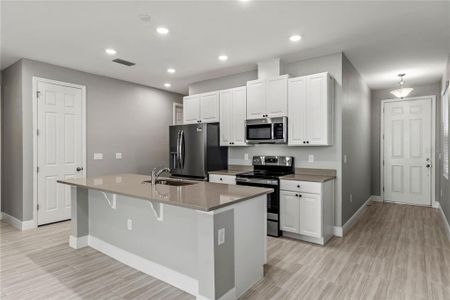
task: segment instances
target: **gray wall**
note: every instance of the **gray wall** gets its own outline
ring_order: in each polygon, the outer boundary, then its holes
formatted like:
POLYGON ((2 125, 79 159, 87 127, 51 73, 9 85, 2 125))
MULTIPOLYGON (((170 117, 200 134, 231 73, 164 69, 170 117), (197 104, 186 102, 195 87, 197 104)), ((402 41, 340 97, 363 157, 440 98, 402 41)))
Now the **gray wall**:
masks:
MULTIPOLYGON (((380 170, 380 139, 381 117, 381 101, 383 100, 396 98, 389 92, 395 87, 389 89, 373 90, 371 92, 371 150, 372 148, 371 156, 372 166, 371 164, 372 174, 372 186, 371 190, 373 195, 381 195, 380 170)), ((440 106, 441 108, 440 99, 440 82, 428 84, 423 85, 411 86, 415 89, 411 92, 410 97, 415 97, 435 95, 437 99, 436 104, 437 111, 436 116, 436 124, 437 136, 439 136, 439 129, 441 128, 440 121, 440 106)), ((435 170, 436 172, 436 178, 440 177, 440 172, 439 170, 440 166, 436 166, 435 170)), ((437 139, 438 144, 436 148, 436 157, 438 157, 439 148, 439 140, 437 139)), ((436 180, 436 184, 438 184, 440 180, 436 180)), ((439 189, 437 187, 436 192, 438 193, 439 189)))
POLYGON ((370 93, 369 89, 358 72, 344 54, 343 59, 343 75, 342 131, 342 156, 347 155, 347 163, 342 164, 342 222, 344 225, 363 204, 368 200, 371 195, 371 165, 370 156, 371 150, 370 129, 371 111, 370 93), (350 201, 350 195, 352 195, 352 201, 350 201))
POLYGON ((250 71, 228 76, 212 79, 207 80, 199 82, 193 83, 189 86, 189 95, 197 94, 211 91, 220 90, 238 87, 246 85, 247 81, 253 80, 257 79, 257 70, 252 70, 254 71, 250 71))
MULTIPOLYGON (((233 164, 250 165, 252 155, 289 155, 295 157, 295 163, 297 167, 324 168, 337 170, 337 176, 335 200, 335 221, 336 225, 341 225, 341 160, 342 122, 341 118, 342 94, 342 53, 337 53, 331 55, 285 64, 283 69, 292 77, 300 76, 323 72, 329 72, 335 79, 335 95, 334 144, 328 147, 289 147, 286 145, 258 145, 250 147, 229 147, 229 163, 233 164), (308 163, 308 154, 313 154, 315 159, 314 163, 308 163), (244 159, 245 154, 249 155, 249 160, 244 159)), ((245 85, 249 74, 248 72, 240 74, 219 78, 192 84, 189 90, 191 94, 216 90, 219 88, 230 88, 245 85)), ((256 72, 253 78, 249 79, 256 79, 256 72)))
POLYGON ((23 204, 22 197, 23 193, 22 176, 23 159, 22 142, 22 91, 21 87, 22 81, 22 63, 19 62, 2 71, 2 115, 1 119, 2 155, 2 193, 1 197, 2 201, 2 211, 19 219, 23 218, 23 204))
MULTIPOLYGON (((32 125, 32 77, 34 76, 77 84, 86 85, 87 101, 87 176, 94 176, 113 173, 130 172, 148 174, 153 167, 168 166, 168 127, 172 122, 172 112, 173 102, 182 102, 182 95, 144 86, 35 61, 24 59, 19 63, 22 67, 22 117, 23 175, 22 180, 14 182, 23 185, 23 216, 13 215, 23 220, 32 220, 33 137, 32 125), (100 152, 104 154, 104 160, 93 160, 93 152, 100 152), (121 152, 124 157, 120 160, 115 160, 115 152, 121 152)), ((4 189, 8 194, 8 189, 3 184, 4 189)), ((9 160, 5 154, 4 161, 9 160)), ((5 136, 4 141, 10 141, 5 136)))
MULTIPOLYGON (((448 223, 450 223, 450 193, 449 180, 444 177, 441 172, 439 175, 441 186, 442 191, 442 195, 439 200, 445 215, 447 219, 448 223)), ((450 54, 447 61, 447 65, 445 73, 442 80, 442 87, 444 87, 445 82, 450 79, 450 54)), ((450 104, 446 109, 448 110, 450 117, 450 104)), ((448 95, 450 98, 450 92, 449 90, 448 95)), ((449 150, 450 148, 450 139, 449 141, 449 150)))

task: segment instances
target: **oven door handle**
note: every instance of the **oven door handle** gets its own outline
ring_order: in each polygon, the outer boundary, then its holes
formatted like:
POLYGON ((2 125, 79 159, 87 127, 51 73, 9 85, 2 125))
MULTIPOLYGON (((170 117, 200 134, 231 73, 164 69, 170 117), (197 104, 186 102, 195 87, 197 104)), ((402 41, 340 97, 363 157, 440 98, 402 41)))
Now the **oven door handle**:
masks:
POLYGON ((253 179, 246 178, 236 177, 236 182, 243 183, 262 184, 269 185, 278 186, 278 180, 266 179, 261 179, 251 178, 253 179))

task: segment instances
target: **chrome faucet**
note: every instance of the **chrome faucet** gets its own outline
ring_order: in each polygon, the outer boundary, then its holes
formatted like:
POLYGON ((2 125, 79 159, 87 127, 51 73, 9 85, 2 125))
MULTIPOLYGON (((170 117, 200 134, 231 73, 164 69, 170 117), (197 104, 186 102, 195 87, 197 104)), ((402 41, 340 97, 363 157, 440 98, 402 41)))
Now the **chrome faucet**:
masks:
POLYGON ((168 168, 164 168, 157 171, 157 168, 155 168, 152 170, 151 177, 151 184, 154 185, 156 184, 156 181, 161 174, 165 172, 169 172, 169 174, 171 170, 168 168))

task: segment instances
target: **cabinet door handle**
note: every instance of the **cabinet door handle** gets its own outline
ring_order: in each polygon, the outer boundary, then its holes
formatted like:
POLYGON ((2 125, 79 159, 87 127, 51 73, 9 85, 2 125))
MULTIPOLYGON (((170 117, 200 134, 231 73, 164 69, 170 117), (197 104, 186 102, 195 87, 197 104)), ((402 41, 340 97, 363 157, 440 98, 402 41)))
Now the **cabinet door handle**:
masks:
POLYGON ((300 188, 300 185, 297 185, 297 188, 300 188))
POLYGON ((219 178, 220 181, 223 181, 223 178, 219 178))
POLYGON ((302 195, 300 193, 298 197, 302 197, 302 195))

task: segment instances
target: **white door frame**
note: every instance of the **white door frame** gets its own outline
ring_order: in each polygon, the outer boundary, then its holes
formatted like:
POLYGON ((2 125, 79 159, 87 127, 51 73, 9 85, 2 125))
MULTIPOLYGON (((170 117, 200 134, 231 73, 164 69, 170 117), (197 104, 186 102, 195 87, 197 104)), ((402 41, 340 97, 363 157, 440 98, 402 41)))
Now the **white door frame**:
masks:
POLYGON ((81 114, 82 136, 82 165, 87 175, 86 147, 86 86, 69 83, 38 77, 32 76, 32 98, 33 120, 33 220, 33 228, 37 228, 38 224, 38 214, 37 210, 38 198, 38 176, 37 172, 38 160, 38 143, 37 139, 38 119, 37 91, 38 86, 38 82, 41 82, 66 86, 69 87, 81 89, 81 114))
POLYGON ((384 166, 383 162, 384 158, 384 140, 383 136, 384 130, 384 108, 386 103, 393 102, 398 102, 416 100, 430 100, 432 105, 431 114, 432 114, 431 119, 431 136, 431 161, 432 165, 431 172, 431 207, 437 208, 439 204, 436 202, 435 191, 435 179, 436 157, 436 96, 423 96, 419 97, 413 97, 401 99, 386 99, 381 101, 381 109, 380 144, 380 179, 381 199, 384 203, 384 166))

